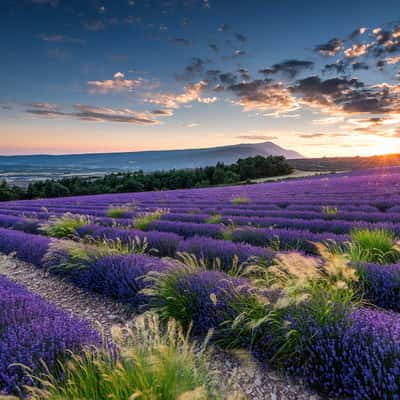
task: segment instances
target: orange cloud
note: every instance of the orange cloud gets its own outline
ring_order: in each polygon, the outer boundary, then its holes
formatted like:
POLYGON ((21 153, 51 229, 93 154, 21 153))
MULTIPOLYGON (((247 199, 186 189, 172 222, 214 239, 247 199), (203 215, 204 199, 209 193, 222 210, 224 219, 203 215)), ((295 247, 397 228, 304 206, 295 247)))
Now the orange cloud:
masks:
POLYGON ((132 80, 126 79, 122 72, 116 72, 112 80, 106 80, 88 81, 89 93, 99 93, 106 94, 112 92, 116 92, 131 91, 141 85, 142 81, 141 79, 132 80))

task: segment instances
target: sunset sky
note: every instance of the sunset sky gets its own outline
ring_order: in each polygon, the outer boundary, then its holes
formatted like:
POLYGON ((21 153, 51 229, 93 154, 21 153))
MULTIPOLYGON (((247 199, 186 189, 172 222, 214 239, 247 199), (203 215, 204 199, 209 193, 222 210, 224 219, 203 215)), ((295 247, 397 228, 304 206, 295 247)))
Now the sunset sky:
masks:
POLYGON ((150 1, 138 0, 0 0, 0 58, 0 154, 105 152, 208 147, 219 145, 270 141, 308 156, 364 155, 400 152, 400 0, 338 0, 333 2, 303 0, 259 1, 189 0, 150 1))

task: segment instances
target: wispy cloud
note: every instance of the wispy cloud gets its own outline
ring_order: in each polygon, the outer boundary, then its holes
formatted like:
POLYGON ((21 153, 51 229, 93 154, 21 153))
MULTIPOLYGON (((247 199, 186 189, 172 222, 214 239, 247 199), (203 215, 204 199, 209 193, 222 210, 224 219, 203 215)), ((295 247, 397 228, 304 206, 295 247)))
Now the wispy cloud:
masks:
POLYGON ((49 35, 47 34, 40 34, 39 37, 42 41, 56 43, 67 43, 84 44, 85 40, 80 39, 67 36, 58 34, 49 35))
POLYGON ((64 111, 57 105, 45 103, 33 103, 25 112, 29 114, 47 118, 72 118, 84 121, 97 122, 114 122, 135 124, 142 125, 152 125, 157 124, 160 122, 152 117, 150 113, 146 112, 139 112, 126 108, 120 108, 98 107, 81 104, 75 104, 73 107, 73 111, 64 111))
POLYGON ((189 46, 193 43, 188 39, 180 37, 176 37, 174 38, 170 38, 169 41, 174 44, 182 45, 187 46, 189 46))
POLYGON ((55 8, 56 7, 59 5, 60 1, 58 0, 31 0, 33 4, 43 5, 47 5, 55 8))
POLYGON ((337 38, 333 38, 327 42, 316 46, 314 50, 320 54, 327 57, 332 57, 336 55, 342 48, 343 44, 343 41, 337 38))
POLYGON ((273 65, 269 68, 261 70, 259 72, 265 75, 282 74, 286 75, 290 78, 293 78, 301 72, 305 70, 313 69, 314 64, 312 61, 291 59, 273 65))
POLYGON ((244 140, 248 140, 263 141, 274 140, 278 139, 278 137, 274 135, 270 135, 254 134, 244 134, 240 135, 234 137, 237 139, 244 140))
POLYGON ((207 83, 203 81, 193 84, 188 85, 184 88, 183 92, 179 94, 171 93, 149 93, 145 99, 146 102, 157 105, 162 106, 168 109, 176 109, 185 104, 194 102, 205 103, 214 103, 217 99, 213 97, 202 96, 203 91, 208 87, 207 83))
POLYGON ((104 30, 105 26, 103 22, 101 20, 97 19, 93 19, 93 20, 86 21, 83 25, 86 30, 91 31, 100 31, 104 30))
POLYGON ((236 95, 240 99, 235 103, 242 106, 245 111, 257 110, 266 111, 271 111, 278 114, 296 110, 298 107, 297 101, 287 88, 282 83, 272 83, 267 80, 256 80, 249 82, 244 82, 230 86, 228 89, 236 95))

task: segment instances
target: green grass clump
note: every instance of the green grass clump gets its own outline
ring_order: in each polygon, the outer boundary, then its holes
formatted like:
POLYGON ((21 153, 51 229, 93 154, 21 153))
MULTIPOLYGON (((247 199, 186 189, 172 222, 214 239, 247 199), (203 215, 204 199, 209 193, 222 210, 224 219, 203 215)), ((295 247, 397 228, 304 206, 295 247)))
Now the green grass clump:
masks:
POLYGON ((250 200, 246 195, 241 195, 243 196, 236 196, 231 199, 231 203, 236 205, 247 204, 251 201, 250 200))
POLYGON ((124 206, 110 206, 107 211, 106 215, 111 218, 124 218, 130 210, 128 207, 124 206))
POLYGON ((133 228, 141 230, 146 230, 149 224, 154 221, 159 220, 162 216, 163 215, 167 213, 167 210, 159 209, 153 212, 147 212, 137 216, 134 220, 133 224, 133 228))
POLYGON ((90 217, 82 215, 78 215, 70 213, 65 213, 63 216, 51 218, 48 222, 42 225, 42 230, 49 236, 57 238, 64 238, 73 237, 77 235, 77 229, 89 224, 93 221, 90 217))
POLYGON ((157 252, 157 250, 150 247, 146 237, 142 238, 135 236, 134 238, 130 238, 126 241, 123 241, 119 238, 114 239, 102 238, 98 238, 86 237, 83 243, 95 246, 101 251, 99 252, 114 254, 122 254, 126 255, 133 254, 153 254, 157 252))
POLYGON ((400 257, 400 252, 396 245, 394 234, 390 231, 383 229, 370 230, 368 229, 355 229, 350 233, 351 241, 347 247, 347 252, 349 255, 351 260, 357 262, 368 262, 382 264, 396 262, 400 257))
POLYGON ((178 324, 170 319, 165 328, 161 328, 157 317, 152 314, 146 314, 136 320, 132 328, 113 328, 113 338, 117 344, 117 357, 107 349, 87 349, 83 355, 73 355, 68 363, 61 365, 64 380, 60 381, 49 373, 46 378, 40 380, 41 388, 30 388, 30 400, 91 400, 96 399, 125 400, 195 400, 222 399, 223 395, 217 389, 216 371, 210 367, 210 353, 207 347, 209 335, 200 346, 190 342, 178 324))
POLYGON ((350 267, 345 257, 340 254, 332 254, 325 246, 318 244, 318 249, 321 254, 321 258, 309 257, 297 252, 278 254, 274 265, 267 269, 253 265, 247 273, 253 276, 252 284, 261 289, 259 293, 253 291, 253 297, 247 297, 246 301, 236 305, 240 312, 232 323, 232 328, 237 335, 226 335, 229 341, 234 336, 233 345, 241 337, 251 337, 253 343, 262 348, 263 353, 270 355, 270 361, 279 366, 291 359, 295 353, 306 354, 306 349, 315 332, 311 331, 307 321, 313 321, 320 328, 344 319, 349 311, 361 301, 359 294, 354 288, 358 279, 354 269, 350 267), (263 341, 265 331, 269 333, 270 340, 263 341))
POLYGON ((211 216, 206 220, 207 223, 212 224, 217 224, 221 223, 222 219, 222 215, 218 214, 215 214, 211 216))
POLYGON ((328 206, 324 206, 321 208, 321 212, 325 215, 329 217, 332 217, 336 215, 339 211, 340 210, 336 207, 328 206))

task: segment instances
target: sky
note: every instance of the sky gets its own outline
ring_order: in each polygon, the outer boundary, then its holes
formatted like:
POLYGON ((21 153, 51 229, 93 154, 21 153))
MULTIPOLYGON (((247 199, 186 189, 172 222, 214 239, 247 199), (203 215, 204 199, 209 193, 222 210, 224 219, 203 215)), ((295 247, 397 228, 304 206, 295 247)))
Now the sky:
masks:
POLYGON ((400 152, 400 4, 398 0, 338 0, 331 2, 308 0, 228 0, 0 0, 0 154, 53 154, 130 151, 193 148, 270 141, 308 157, 382 154, 400 152))

